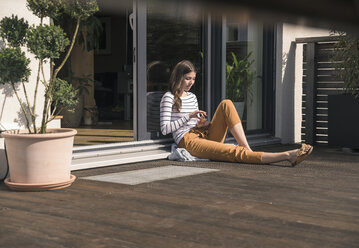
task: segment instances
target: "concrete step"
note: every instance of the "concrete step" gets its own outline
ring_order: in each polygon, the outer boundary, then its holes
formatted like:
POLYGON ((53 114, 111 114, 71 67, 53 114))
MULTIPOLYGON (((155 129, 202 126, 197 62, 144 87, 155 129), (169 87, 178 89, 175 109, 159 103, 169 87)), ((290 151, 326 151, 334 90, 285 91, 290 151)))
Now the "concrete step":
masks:
POLYGON ((95 168, 108 166, 125 164, 139 162, 155 160, 162 159, 166 159, 169 154, 170 154, 169 150, 165 150, 157 149, 158 150, 145 151, 133 153, 128 153, 112 155, 96 157, 90 157, 72 160, 71 170, 77 170, 95 168))
POLYGON ((170 153, 170 148, 173 141, 172 139, 164 139, 162 140, 151 140, 132 142, 113 143, 113 144, 98 145, 79 147, 74 147, 73 152, 71 170, 76 170, 93 168, 109 166, 123 164, 154 160, 159 159, 165 159, 170 153))
POLYGON ((167 143, 163 144, 157 144, 147 145, 128 147, 114 147, 110 149, 102 149, 87 151, 77 152, 73 153, 73 157, 72 155, 73 160, 76 160, 85 158, 100 157, 104 157, 112 155, 131 154, 148 151, 170 149, 171 143, 167 143))
POLYGON ((108 144, 94 145, 82 146, 74 147, 73 152, 74 154, 87 153, 97 151, 115 150, 119 149, 132 148, 155 145, 158 144, 168 144, 173 143, 173 139, 163 139, 159 140, 151 140, 137 141, 125 142, 108 144))
MULTIPOLYGON (((155 160, 160 159, 166 159, 170 153, 170 149, 173 142, 172 138, 162 140, 152 140, 132 142, 127 142, 111 144, 80 147, 75 147, 73 151, 73 156, 71 170, 76 170, 94 168, 131 163, 155 160)), ((248 142, 252 148, 253 147, 280 143, 280 139, 267 134, 248 135, 248 142)), ((231 143, 236 144, 235 138, 227 138, 225 143, 231 143)))

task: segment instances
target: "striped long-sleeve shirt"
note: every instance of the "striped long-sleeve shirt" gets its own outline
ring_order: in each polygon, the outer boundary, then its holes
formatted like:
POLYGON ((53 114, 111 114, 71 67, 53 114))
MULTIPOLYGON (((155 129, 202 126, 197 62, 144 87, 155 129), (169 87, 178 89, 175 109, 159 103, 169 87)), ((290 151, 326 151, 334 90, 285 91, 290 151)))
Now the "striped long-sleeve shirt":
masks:
POLYGON ((184 97, 181 97, 182 102, 182 106, 179 113, 172 109, 174 102, 174 95, 170 92, 166 92, 163 96, 160 105, 160 121, 161 131, 163 135, 168 135, 166 134, 172 133, 175 142, 178 144, 186 133, 196 126, 197 122, 197 118, 190 118, 189 114, 198 109, 198 102, 194 93, 188 92, 188 95, 184 97))

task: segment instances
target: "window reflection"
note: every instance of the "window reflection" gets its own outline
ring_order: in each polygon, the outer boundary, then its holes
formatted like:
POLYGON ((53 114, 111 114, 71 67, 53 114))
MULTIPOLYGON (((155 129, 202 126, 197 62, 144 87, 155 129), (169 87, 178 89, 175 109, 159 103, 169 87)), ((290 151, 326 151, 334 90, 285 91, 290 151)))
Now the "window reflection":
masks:
POLYGON ((176 15, 171 15, 163 6, 159 6, 158 3, 149 1, 147 4, 147 129, 151 134, 151 139, 161 137, 159 121, 159 103, 163 94, 168 90, 168 83, 171 71, 178 62, 182 60, 189 60, 195 65, 197 72, 196 82, 191 90, 197 96, 200 108, 204 107, 202 101, 203 101, 202 64, 202 26, 200 21, 188 19, 186 15, 182 15, 177 12, 176 15))
POLYGON ((251 20, 244 22, 239 22, 232 18, 227 18, 227 38, 226 61, 227 65, 226 70, 227 75, 226 80, 226 97, 232 100, 235 104, 237 110, 242 120, 244 127, 248 130, 262 129, 262 76, 263 52, 263 25, 251 20))

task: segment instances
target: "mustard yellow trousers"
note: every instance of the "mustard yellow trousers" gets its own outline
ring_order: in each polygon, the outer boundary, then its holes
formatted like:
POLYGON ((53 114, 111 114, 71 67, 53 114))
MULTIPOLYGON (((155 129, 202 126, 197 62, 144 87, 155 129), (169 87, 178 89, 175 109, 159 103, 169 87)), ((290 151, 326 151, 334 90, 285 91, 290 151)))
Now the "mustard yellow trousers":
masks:
POLYGON ((218 106, 210 125, 207 127, 202 128, 196 127, 184 135, 177 147, 184 148, 194 156, 209 159, 215 161, 242 162, 245 163, 261 163, 262 159, 262 152, 252 152, 242 146, 235 146, 232 144, 224 144, 224 143, 228 128, 231 129, 241 121, 235 108, 231 100, 223 100, 218 106))

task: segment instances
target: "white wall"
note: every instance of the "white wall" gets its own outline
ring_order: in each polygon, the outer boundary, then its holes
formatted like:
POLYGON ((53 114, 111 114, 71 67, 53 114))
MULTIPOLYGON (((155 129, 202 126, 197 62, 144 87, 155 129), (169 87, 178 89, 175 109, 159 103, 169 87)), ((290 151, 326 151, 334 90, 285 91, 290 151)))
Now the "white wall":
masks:
POLYGON ((301 132, 302 110, 301 106, 302 96, 302 77, 303 73, 302 69, 303 55, 303 44, 296 45, 295 40, 297 38, 312 37, 329 36, 329 30, 318 29, 298 25, 286 24, 277 24, 277 39, 276 56, 277 60, 276 69, 276 97, 275 136, 281 138, 283 144, 292 143, 301 143, 301 132))
MULTIPOLYGON (((10 85, 0 85, 0 130, 16 129, 25 127, 23 123, 24 119, 18 102, 14 94, 10 85)), ((11 16, 11 14, 18 15, 19 18, 23 18, 28 21, 30 25, 37 24, 41 21, 29 11, 26 6, 26 0, 12 0, 10 1, 0 0, 0 19, 6 16, 11 16)), ((27 57, 31 59, 30 67, 31 71, 31 75, 29 78, 29 82, 26 83, 28 93, 31 103, 33 100, 38 62, 34 58, 27 50, 25 47, 22 51, 26 52, 27 57)), ((37 101, 36 104, 37 108, 36 112, 38 116, 41 116, 43 103, 44 87, 40 85, 37 97, 37 101)), ((5 159, 4 160, 3 139, 0 138, 0 178, 2 178, 5 169, 4 165, 5 159)), ((49 66, 44 65, 45 73, 48 78, 49 72, 49 66)), ((19 92, 20 96, 24 96, 22 88, 19 92)))
MULTIPOLYGON (((10 85, 0 85, 0 129, 9 129, 24 128, 24 119, 22 114, 20 110, 19 104, 14 94, 10 85)), ((11 1, 0 1, 0 19, 6 16, 11 16, 11 14, 18 15, 19 18, 23 18, 28 21, 30 25, 34 24, 38 24, 40 20, 29 11, 26 7, 26 0, 13 0, 11 1)), ((31 59, 30 67, 31 71, 31 75, 29 78, 29 82, 26 83, 27 91, 31 102, 33 102, 34 90, 38 65, 38 62, 34 58, 31 53, 29 53, 25 47, 22 51, 26 52, 27 57, 31 59)), ((36 113, 40 116, 42 112, 43 97, 44 87, 40 85, 37 97, 37 101, 36 104, 37 108, 36 113)), ((44 66, 45 74, 49 75, 49 66, 44 66)), ((19 92, 22 97, 24 96, 21 84, 17 84, 21 90, 19 92)))

